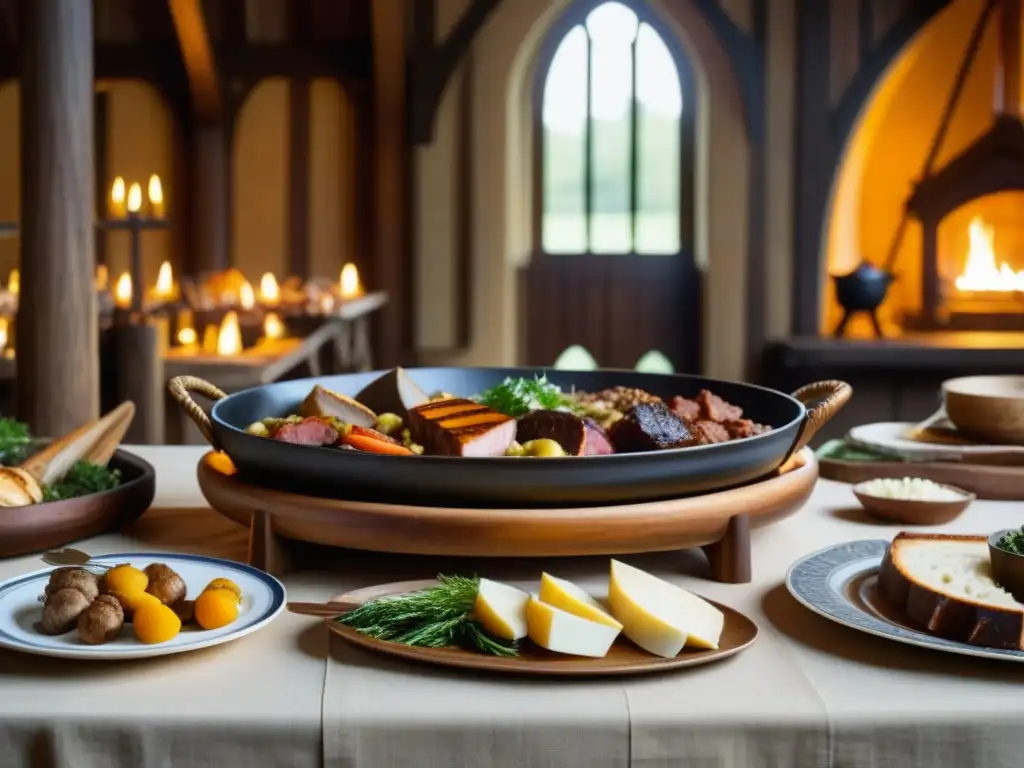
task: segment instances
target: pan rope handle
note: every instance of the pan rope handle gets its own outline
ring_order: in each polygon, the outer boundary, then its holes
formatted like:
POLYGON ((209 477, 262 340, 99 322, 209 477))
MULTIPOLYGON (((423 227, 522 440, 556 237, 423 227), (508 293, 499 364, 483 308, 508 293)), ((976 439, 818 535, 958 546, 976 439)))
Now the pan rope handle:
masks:
POLYGON ((204 437, 215 450, 220 450, 213 432, 211 420, 206 412, 195 400, 192 396, 193 392, 215 401, 219 400, 227 396, 220 388, 205 380, 194 376, 183 375, 170 379, 167 386, 172 397, 196 425, 204 437))
POLYGON ((797 437, 790 452, 790 456, 802 450, 814 436, 849 400, 854 392, 848 383, 837 380, 825 380, 806 385, 793 392, 792 396, 807 406, 807 412, 798 432, 797 437))

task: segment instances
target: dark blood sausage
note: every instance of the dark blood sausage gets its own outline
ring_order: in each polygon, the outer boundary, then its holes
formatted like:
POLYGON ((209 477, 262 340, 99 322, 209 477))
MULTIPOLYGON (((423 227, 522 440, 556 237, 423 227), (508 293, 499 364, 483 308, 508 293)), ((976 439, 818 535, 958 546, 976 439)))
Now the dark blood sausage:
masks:
POLYGON ((588 433, 584 420, 573 414, 565 411, 539 410, 528 413, 519 419, 516 438, 521 444, 531 440, 547 438, 556 441, 569 456, 584 455, 588 439, 588 433))
POLYGON ((299 422, 286 424, 279 428, 274 435, 273 440, 302 445, 313 446, 328 446, 333 445, 339 440, 339 435, 336 429, 329 424, 316 417, 309 417, 299 422))
POLYGON ((495 410, 466 399, 452 398, 429 403, 410 409, 408 413, 408 425, 414 442, 423 446, 427 454, 470 457, 497 456, 503 455, 516 436, 517 430, 516 420, 495 410))
POLYGON ((616 452, 614 447, 609 439, 606 430, 596 422, 589 418, 584 420, 587 432, 584 455, 610 455, 616 452))
POLYGON ((634 452, 651 451, 693 445, 698 442, 698 438, 692 434, 685 421, 663 404, 643 403, 637 405, 622 418, 613 425, 609 433, 609 437, 617 452, 634 452))

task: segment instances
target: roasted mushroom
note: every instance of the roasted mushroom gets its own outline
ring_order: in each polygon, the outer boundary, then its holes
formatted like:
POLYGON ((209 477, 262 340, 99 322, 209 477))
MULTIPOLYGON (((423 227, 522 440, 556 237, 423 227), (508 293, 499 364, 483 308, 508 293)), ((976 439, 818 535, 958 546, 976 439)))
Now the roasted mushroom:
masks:
POLYGON ((70 588, 79 590, 91 601, 95 599, 99 593, 98 584, 98 577, 85 569, 77 567, 62 567, 52 571, 45 592, 46 598, 62 589, 70 588))
POLYGON ((164 604, 169 606, 179 602, 186 597, 187 588, 182 578, 172 569, 163 563, 153 563, 143 570, 149 578, 149 583, 146 591, 156 597, 164 604))
POLYGON ((195 604, 193 600, 181 600, 169 606, 179 618, 183 624, 188 624, 194 620, 194 608, 195 604))
POLYGON ((77 627, 78 633, 83 642, 93 645, 103 644, 111 641, 116 638, 124 624, 125 616, 119 601, 111 595, 100 595, 87 609, 80 614, 77 620, 77 627))
POLYGON ((75 588, 63 588, 57 590, 48 596, 44 605, 41 629, 44 634, 55 635, 66 633, 74 627, 80 615, 91 605, 92 601, 81 591, 75 588))

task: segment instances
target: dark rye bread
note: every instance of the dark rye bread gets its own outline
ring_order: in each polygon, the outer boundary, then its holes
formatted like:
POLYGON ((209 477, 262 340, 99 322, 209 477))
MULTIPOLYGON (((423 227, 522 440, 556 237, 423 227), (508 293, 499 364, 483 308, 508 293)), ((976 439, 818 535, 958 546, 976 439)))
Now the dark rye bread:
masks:
POLYGON ((427 455, 478 457, 503 455, 516 436, 517 427, 516 420, 486 406, 462 398, 450 398, 427 403, 410 409, 408 413, 408 424, 413 441, 423 446, 427 455))
POLYGON ((899 533, 890 545, 883 560, 878 577, 880 591, 888 602, 902 611, 911 621, 937 636, 952 640, 985 647, 1020 650, 1024 647, 1024 605, 1010 599, 985 576, 979 577, 974 567, 980 565, 987 574, 989 554, 986 536, 899 533), (949 587, 937 582, 935 573, 950 573, 954 580, 949 587), (973 586, 974 597, 964 594, 963 585, 973 586))

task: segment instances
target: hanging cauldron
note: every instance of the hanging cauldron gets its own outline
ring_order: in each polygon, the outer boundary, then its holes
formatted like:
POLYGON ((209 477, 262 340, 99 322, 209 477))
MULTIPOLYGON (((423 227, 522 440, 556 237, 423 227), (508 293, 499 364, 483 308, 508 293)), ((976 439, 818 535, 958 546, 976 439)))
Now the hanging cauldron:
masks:
POLYGON ((875 333, 879 338, 883 335, 877 318, 876 311, 886 298, 888 289, 896 277, 891 273, 863 261, 857 268, 845 275, 832 275, 835 287, 837 300, 844 311, 843 317, 833 333, 838 338, 844 335, 849 320, 858 312, 869 313, 875 333))

